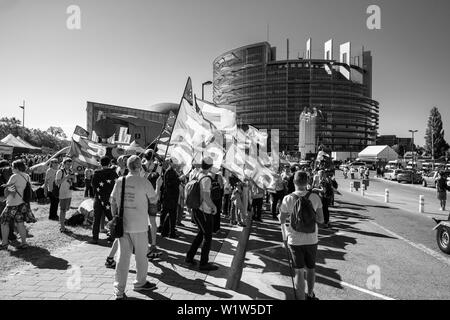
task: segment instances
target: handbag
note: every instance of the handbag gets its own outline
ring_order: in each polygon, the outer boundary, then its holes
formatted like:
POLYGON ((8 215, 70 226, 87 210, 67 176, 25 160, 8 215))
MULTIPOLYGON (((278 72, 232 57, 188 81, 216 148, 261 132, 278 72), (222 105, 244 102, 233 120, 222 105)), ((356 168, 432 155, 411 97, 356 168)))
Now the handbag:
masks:
POLYGON ((116 239, 122 237, 124 233, 123 224, 124 205, 125 183, 126 177, 122 177, 122 184, 121 197, 119 213, 118 215, 115 215, 109 224, 110 228, 110 238, 116 239))

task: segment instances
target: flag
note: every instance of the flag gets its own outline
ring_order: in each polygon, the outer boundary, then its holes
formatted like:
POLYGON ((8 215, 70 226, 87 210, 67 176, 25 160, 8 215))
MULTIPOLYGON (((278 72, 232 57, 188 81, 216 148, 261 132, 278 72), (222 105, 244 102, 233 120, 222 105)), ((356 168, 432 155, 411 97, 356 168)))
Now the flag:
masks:
POLYGON ((125 143, 127 135, 128 129, 127 127, 120 127, 119 132, 118 142, 121 143, 125 143))
POLYGON ((183 95, 183 99, 187 100, 191 106, 192 104, 193 106, 193 97, 192 82, 190 76, 187 81, 187 83, 185 87, 185 90, 183 95))
MULTIPOLYGON (((177 122, 178 116, 171 112, 170 112, 165 124, 158 138, 157 145, 157 153, 161 158, 165 159, 169 150, 169 145, 172 140, 172 136, 177 122)), ((179 106, 179 111, 183 103, 187 102, 191 106, 193 106, 193 97, 192 82, 190 77, 188 77, 182 97, 179 106)))
POLYGON ((99 144, 91 141, 85 138, 76 135, 72 137, 72 141, 70 150, 68 153, 68 157, 70 157, 75 161, 79 162, 84 166, 91 168, 98 168, 99 166, 98 159, 106 155, 106 148, 99 144))
POLYGON ((204 118, 213 124, 216 128, 224 133, 233 134, 237 130, 236 119, 236 108, 232 106, 219 106, 209 102, 200 99, 196 99, 196 103, 200 111, 204 118))
POLYGON ((170 111, 168 117, 164 126, 158 138, 157 144, 157 154, 162 157, 164 157, 167 151, 174 126, 177 117, 173 111, 170 111))
POLYGON ((75 129, 73 134, 76 135, 83 137, 87 137, 86 138, 89 136, 89 132, 83 128, 77 125, 75 129))

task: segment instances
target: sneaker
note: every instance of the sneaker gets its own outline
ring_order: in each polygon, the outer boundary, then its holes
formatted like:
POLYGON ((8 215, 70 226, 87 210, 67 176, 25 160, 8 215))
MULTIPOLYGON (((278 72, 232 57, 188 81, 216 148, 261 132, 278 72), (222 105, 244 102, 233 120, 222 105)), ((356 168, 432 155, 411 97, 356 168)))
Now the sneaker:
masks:
POLYGON ((143 286, 139 287, 134 287, 134 291, 150 291, 156 289, 157 285, 154 283, 147 281, 143 286))
POLYGON ((116 296, 115 300, 126 300, 127 298, 126 294, 124 292, 124 294, 120 296, 116 296))
POLYGON ((185 261, 186 263, 192 266, 196 266, 197 264, 197 263, 194 259, 190 259, 186 258, 185 261))
POLYGON ((105 264, 106 268, 115 269, 116 265, 116 262, 115 262, 113 257, 107 257, 105 264))
POLYGON ((199 268, 200 270, 205 271, 214 271, 219 269, 220 268, 216 265, 210 263, 206 263, 208 264, 200 265, 199 268))
POLYGON ((309 294, 305 293, 305 300, 320 300, 315 296, 314 292, 311 296, 309 294))

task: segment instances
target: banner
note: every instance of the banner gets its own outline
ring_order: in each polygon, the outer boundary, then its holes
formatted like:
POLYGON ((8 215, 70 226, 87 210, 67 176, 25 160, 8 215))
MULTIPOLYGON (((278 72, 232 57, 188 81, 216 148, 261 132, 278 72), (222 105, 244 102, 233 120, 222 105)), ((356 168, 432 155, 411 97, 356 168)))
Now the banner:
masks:
POLYGON ((85 138, 89 137, 89 132, 83 128, 77 125, 75 129, 73 134, 78 135, 82 137, 86 137, 85 138))
POLYGON ((204 118, 213 124, 216 128, 224 133, 233 134, 237 130, 236 119, 236 108, 233 106, 219 106, 212 103, 200 99, 196 99, 196 102, 199 109, 204 118))
POLYGON ((79 162, 84 166, 91 168, 98 168, 99 164, 98 160, 102 157, 106 155, 106 148, 99 144, 77 135, 73 135, 70 150, 68 153, 68 157, 70 157, 75 161, 79 162))

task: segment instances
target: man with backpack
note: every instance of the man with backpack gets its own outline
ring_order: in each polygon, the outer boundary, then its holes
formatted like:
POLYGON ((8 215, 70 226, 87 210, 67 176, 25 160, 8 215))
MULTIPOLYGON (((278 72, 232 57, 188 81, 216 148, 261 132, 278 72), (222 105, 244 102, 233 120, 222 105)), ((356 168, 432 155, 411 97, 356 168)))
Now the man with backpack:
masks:
POLYGON ((280 207, 280 221, 283 233, 284 234, 293 268, 295 269, 295 285, 296 295, 299 300, 318 300, 315 296, 314 292, 315 274, 315 268, 318 238, 318 227, 317 223, 322 223, 323 219, 322 204, 320 198, 317 194, 307 191, 307 183, 308 178, 306 173, 300 171, 295 173, 294 179, 295 191, 284 198, 280 207), (305 295, 305 270, 308 291, 305 295))
POLYGON ((217 270, 219 266, 209 263, 209 254, 211 246, 214 220, 214 215, 217 214, 217 209, 211 197, 211 191, 212 179, 210 172, 213 162, 211 158, 208 157, 203 159, 201 167, 202 170, 195 180, 190 181, 186 186, 186 202, 187 206, 193 209, 194 218, 195 222, 199 229, 197 235, 194 239, 186 256, 185 262, 193 266, 196 265, 194 258, 199 247, 203 242, 199 270, 210 271, 217 270))

